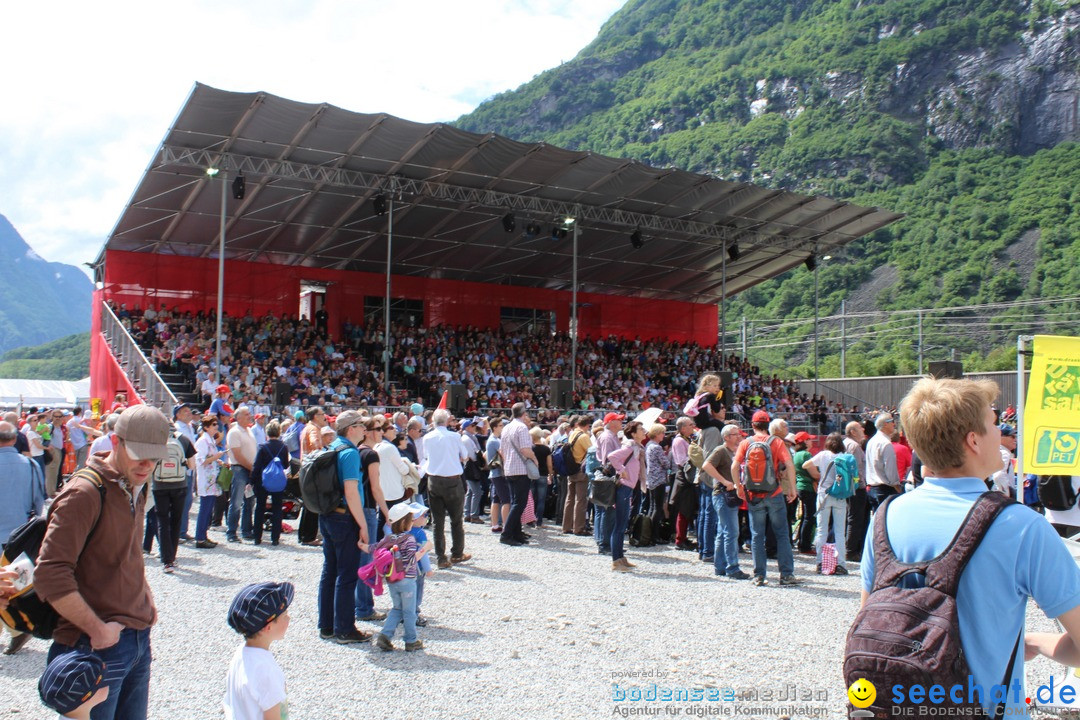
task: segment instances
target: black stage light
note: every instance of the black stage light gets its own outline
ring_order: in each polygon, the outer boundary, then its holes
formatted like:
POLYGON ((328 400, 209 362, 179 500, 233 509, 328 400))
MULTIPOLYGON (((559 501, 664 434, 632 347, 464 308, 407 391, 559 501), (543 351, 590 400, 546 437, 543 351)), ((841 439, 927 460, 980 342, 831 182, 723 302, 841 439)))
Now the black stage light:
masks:
POLYGON ((734 243, 728 247, 727 252, 729 260, 733 261, 738 261, 741 256, 741 251, 740 251, 737 243, 734 243))
POLYGON ((373 208, 375 213, 381 216, 386 214, 387 208, 387 198, 384 194, 376 195, 373 200, 373 208))
POLYGON ((245 199, 246 182, 242 173, 236 176, 232 184, 232 193, 234 198, 238 200, 245 199))
POLYGON ((815 253, 811 253, 805 260, 805 264, 808 270, 813 271, 817 268, 817 259, 815 253))
POLYGON ((568 235, 568 230, 562 226, 556 225, 552 227, 551 234, 551 238, 554 240, 561 239, 565 239, 568 235))
POLYGON ((541 231, 541 227, 539 224, 530 222, 526 225, 525 234, 526 236, 531 238, 539 235, 541 231))
POLYGON ((635 249, 639 249, 643 247, 644 241, 640 229, 636 229, 630 237, 631 244, 635 249))
POLYGON ((502 217, 502 226, 505 232, 510 233, 514 232, 516 226, 516 222, 513 213, 508 213, 502 217))

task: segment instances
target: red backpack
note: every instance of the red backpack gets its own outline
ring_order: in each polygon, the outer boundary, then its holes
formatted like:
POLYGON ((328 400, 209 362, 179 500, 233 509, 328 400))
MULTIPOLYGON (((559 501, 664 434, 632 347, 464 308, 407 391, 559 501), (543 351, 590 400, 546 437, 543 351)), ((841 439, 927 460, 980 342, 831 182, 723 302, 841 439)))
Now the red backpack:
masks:
POLYGON ((746 451, 742 467, 742 482, 748 492, 759 494, 770 495, 776 491, 779 486, 771 446, 772 437, 763 440, 756 438, 751 439, 746 451))

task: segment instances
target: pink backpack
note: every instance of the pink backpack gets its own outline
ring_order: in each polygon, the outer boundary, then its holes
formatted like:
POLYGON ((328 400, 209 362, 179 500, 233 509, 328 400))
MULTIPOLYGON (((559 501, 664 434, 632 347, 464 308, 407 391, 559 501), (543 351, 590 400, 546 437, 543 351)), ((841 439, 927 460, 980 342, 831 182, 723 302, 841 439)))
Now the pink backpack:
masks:
POLYGON ((697 395, 687 402, 683 409, 683 414, 688 417, 696 417, 700 411, 699 405, 702 398, 704 398, 707 393, 702 393, 697 395))

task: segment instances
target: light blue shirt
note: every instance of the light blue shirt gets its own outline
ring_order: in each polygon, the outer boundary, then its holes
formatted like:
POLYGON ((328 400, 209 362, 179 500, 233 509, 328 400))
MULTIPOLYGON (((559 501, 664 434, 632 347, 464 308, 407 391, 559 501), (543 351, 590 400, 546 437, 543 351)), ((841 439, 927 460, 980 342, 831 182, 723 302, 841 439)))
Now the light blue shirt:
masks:
POLYGON ((0 498, 4 498, 0 505, 0 544, 5 544, 13 531, 23 525, 30 518, 41 513, 45 496, 44 477, 39 464, 20 454, 14 446, 0 448, 0 498))
MULTIPOLYGON (((1002 510, 973 555, 959 582, 957 604, 961 643, 975 682, 984 688, 983 701, 987 713, 992 710, 988 695, 991 686, 1000 684, 1024 621, 1027 601, 1031 596, 1048 617, 1055 618, 1080 604, 1080 569, 1049 522, 1028 507, 1015 505, 1002 510)), ((920 487, 897 498, 889 504, 887 529, 889 541, 901 562, 920 562, 937 556, 949 545, 976 499, 987 490, 983 480, 975 478, 926 478, 920 487)), ((873 519, 868 527, 861 568, 864 590, 871 592, 874 572, 873 519)), ((1009 683, 1007 708, 1027 708, 1022 691, 1017 702, 1011 687, 1015 679, 1023 679, 1024 647, 1019 649, 1009 683)))

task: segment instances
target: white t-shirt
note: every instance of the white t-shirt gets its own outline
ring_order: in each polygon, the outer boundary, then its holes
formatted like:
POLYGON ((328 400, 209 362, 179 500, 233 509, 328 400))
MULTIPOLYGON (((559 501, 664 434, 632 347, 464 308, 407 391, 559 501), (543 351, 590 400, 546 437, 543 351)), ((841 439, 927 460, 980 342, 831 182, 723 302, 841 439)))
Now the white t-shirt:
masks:
POLYGON ((42 440, 40 434, 36 433, 33 429, 28 426, 23 431, 27 439, 32 457, 37 457, 43 455, 45 449, 41 446, 42 440), (35 448, 35 441, 39 445, 35 448))
POLYGON ((288 716, 285 676, 270 651, 244 645, 237 649, 232 659, 226 680, 226 689, 223 702, 226 720, 262 720, 265 711, 282 704, 281 718, 285 720, 288 716))
POLYGON ((110 452, 113 450, 112 433, 108 433, 101 436, 92 442, 90 453, 92 455, 99 452, 110 452))

